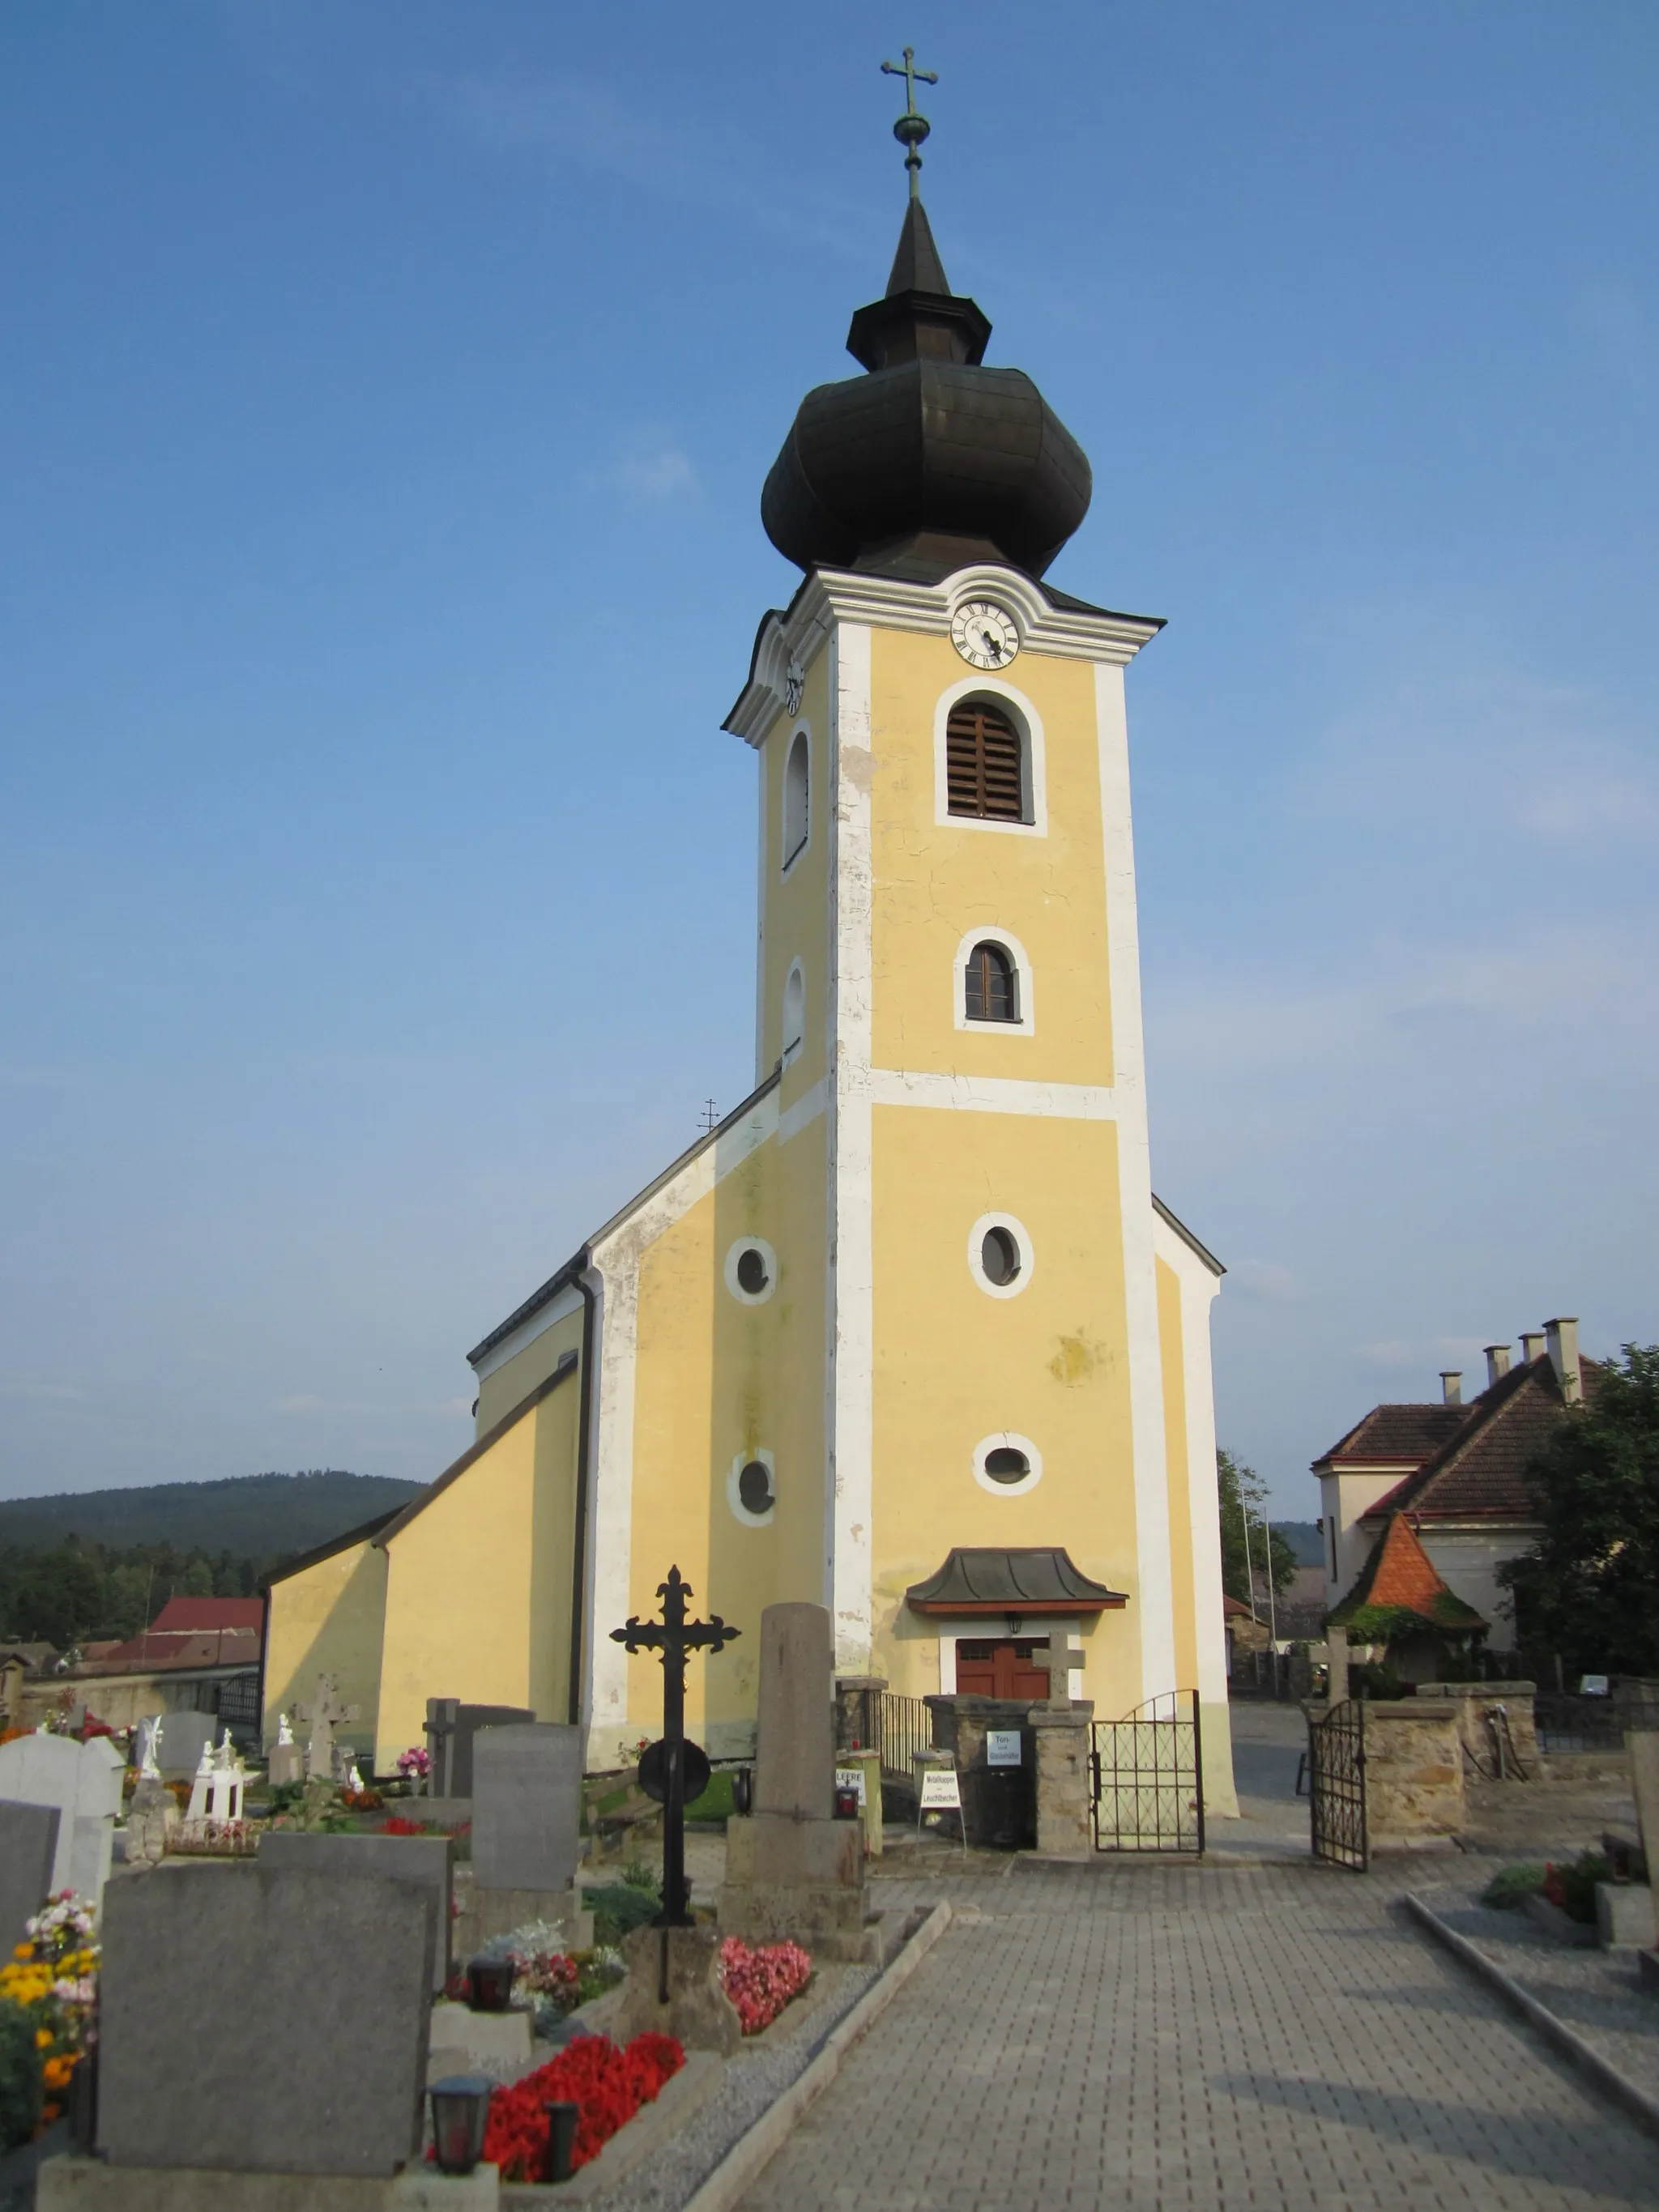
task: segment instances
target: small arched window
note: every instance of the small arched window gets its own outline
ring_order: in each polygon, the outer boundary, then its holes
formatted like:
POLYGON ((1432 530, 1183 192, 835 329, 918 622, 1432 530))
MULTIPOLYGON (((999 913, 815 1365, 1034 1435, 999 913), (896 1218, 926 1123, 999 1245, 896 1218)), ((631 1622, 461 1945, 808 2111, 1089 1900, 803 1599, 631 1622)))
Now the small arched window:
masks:
POLYGON ((787 870, 807 843, 809 825, 809 741, 805 730, 795 733, 788 753, 784 780, 783 815, 783 867, 787 870))
POLYGON ((782 1057, 787 1062, 800 1048, 804 1038, 805 1019, 805 991, 804 971, 798 961, 791 968, 785 986, 783 1002, 782 1057))
POLYGON ((963 701, 951 709, 946 726, 946 762, 949 813, 1012 823, 1030 821, 1023 740, 1020 732, 1006 713, 983 699, 963 701))
POLYGON ((1017 1022, 1019 1018, 1017 973, 1007 951, 995 943, 985 941, 975 945, 966 963, 964 979, 964 1014, 969 1020, 1017 1022))

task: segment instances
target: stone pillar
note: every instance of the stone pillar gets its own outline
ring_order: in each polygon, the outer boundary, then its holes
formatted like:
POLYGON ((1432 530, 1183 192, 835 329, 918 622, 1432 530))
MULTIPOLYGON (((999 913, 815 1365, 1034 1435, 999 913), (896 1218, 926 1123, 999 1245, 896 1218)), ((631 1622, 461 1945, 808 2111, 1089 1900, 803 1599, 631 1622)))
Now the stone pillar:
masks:
POLYGON ((1346 1627, 1330 1627, 1327 1629, 1328 1680, 1326 1700, 1328 1705, 1335 1705, 1346 1700, 1349 1697, 1348 1672, 1348 1646, 1346 1627))
POLYGON ((753 1814, 727 1823, 726 1879, 719 1898, 720 1928, 750 1942, 791 1938, 822 1959, 855 1960, 882 1955, 879 1936, 866 1928, 862 1826, 833 1820, 835 1705, 830 1615, 823 1607, 796 1601, 765 1608, 759 1630, 759 1692, 753 1814))
POLYGON ((1036 1766, 1036 1848, 1043 1856, 1086 1861, 1093 1850, 1090 1726, 1094 1709, 1091 1702, 1081 1701, 1069 1705, 1036 1705, 1028 1721, 1034 1735, 1036 1766))
POLYGON ((842 1764, 860 1769, 863 1775, 863 1821, 865 1848, 868 1856, 881 1856, 884 1844, 883 1826, 881 1763, 879 1753, 872 1748, 842 1754, 842 1764))
POLYGON ((835 1685, 835 1747, 837 1753, 879 1749, 879 1699, 889 1686, 886 1679, 870 1675, 836 1676, 835 1685))

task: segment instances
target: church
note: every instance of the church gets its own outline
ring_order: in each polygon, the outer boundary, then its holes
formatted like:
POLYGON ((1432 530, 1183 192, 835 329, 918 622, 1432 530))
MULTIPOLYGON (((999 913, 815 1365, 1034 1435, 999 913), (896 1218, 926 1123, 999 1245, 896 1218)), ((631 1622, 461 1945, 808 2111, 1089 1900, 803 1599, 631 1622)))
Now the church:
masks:
POLYGON ((1042 581, 1091 503, 1089 460, 1024 371, 984 362, 992 325, 974 300, 952 293, 917 189, 923 121, 911 108, 908 203, 885 294, 854 313, 847 345, 863 373, 808 392, 763 486, 763 526, 803 577, 787 608, 765 613, 725 732, 756 757, 755 1084, 744 1101, 619 1210, 474 1346, 476 1440, 405 1509, 285 1568, 270 1583, 264 1729, 332 1672, 379 1772, 421 1740, 428 1697, 515 1706, 588 1725, 590 1768, 617 1766, 660 1726, 661 1669, 611 1639, 678 1564, 697 1602, 750 1633, 690 1671, 687 1725, 717 1758, 752 1745, 758 1619, 769 1602, 811 1599, 832 1613, 837 1669, 902 1692, 1086 1698, 1108 1720, 1171 1690, 1199 1692, 1211 1808, 1232 1811, 1209 1324, 1223 1267, 1152 1190, 1123 672, 1162 623, 1085 602, 1042 581))

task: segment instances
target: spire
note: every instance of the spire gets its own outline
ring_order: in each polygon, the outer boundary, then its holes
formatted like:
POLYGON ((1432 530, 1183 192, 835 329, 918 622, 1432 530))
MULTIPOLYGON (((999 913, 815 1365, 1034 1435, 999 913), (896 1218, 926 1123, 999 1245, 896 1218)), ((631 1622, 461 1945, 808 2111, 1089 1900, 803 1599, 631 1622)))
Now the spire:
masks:
POLYGON ((949 297, 951 290, 922 203, 918 197, 908 201, 886 289, 888 298, 909 291, 920 291, 949 297))

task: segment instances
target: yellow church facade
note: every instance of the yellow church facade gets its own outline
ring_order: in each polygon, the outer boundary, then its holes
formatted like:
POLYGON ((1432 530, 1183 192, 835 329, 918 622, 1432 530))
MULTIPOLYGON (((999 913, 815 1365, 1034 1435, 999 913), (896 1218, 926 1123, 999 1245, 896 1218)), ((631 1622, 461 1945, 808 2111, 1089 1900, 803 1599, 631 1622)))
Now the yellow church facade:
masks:
MULTIPOLYGON (((409 1509, 289 1569, 270 1588, 265 1727, 329 1670, 361 1711, 356 1738, 382 1772, 422 1735, 428 1698, 447 1695, 587 1723, 591 1765, 611 1766, 660 1723, 661 1668, 610 1638, 678 1564, 702 1608, 751 1630, 769 1602, 810 1598, 831 1610, 838 1668, 913 1696, 962 1690, 1088 1698, 1109 1719, 1172 1689, 1199 1692, 1211 1808, 1231 1810, 1209 1327, 1222 1268, 1152 1193, 1123 672, 1160 626, 1054 592, 995 504, 1006 460, 990 456, 984 530, 925 513, 842 563, 795 546, 787 501, 820 530, 823 499, 785 480, 815 466, 808 412, 824 392, 891 393, 932 359, 978 373, 963 402, 975 422, 1001 404, 1013 446, 1032 418, 1018 372, 978 369, 974 307, 951 296, 915 201, 875 340, 872 375, 811 395, 767 489, 766 526, 807 572, 788 610, 767 616, 727 728, 757 756, 756 1088, 475 1348, 477 1441, 409 1509)), ((756 1638, 690 1668, 687 1722, 714 1755, 742 1753, 753 1738, 756 1638)))

